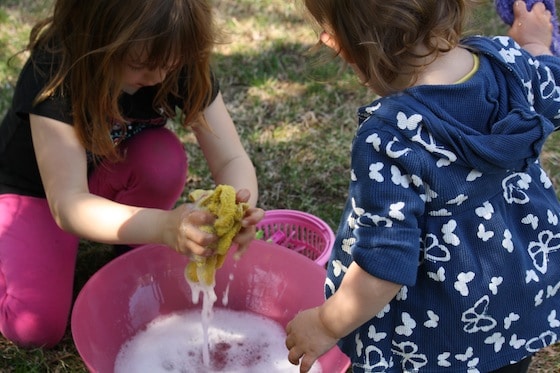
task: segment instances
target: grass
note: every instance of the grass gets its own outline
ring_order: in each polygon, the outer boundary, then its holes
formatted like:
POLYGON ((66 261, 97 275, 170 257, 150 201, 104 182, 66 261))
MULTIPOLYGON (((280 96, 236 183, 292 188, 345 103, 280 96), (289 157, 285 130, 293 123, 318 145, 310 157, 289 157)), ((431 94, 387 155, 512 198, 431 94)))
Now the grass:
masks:
MULTIPOLYGON (((316 39, 316 34, 302 18, 300 10, 292 3, 284 0, 215 0, 217 12, 223 23, 226 41, 216 49, 215 68, 221 80, 222 91, 244 143, 254 162, 258 173, 261 192, 260 205, 266 209, 287 208, 307 211, 320 217, 333 227, 337 226, 346 192, 349 163, 349 149, 355 126, 354 112, 357 106, 371 101, 372 97, 348 71, 337 76, 338 66, 336 61, 316 67, 307 52, 316 39)), ((52 0, 1 0, 3 5, 0 9, 0 116, 6 109, 21 65, 26 55, 18 55, 9 66, 5 61, 24 46, 31 25, 34 19, 45 12, 52 0)), ((56 348, 49 350, 22 350, 0 337, 0 372, 84 372, 85 368, 74 347, 69 328, 66 337, 56 348)), ((84 241, 81 245, 76 272, 75 294, 91 275, 113 257, 108 247, 84 241)), ((185 191, 213 186, 206 165, 191 133, 181 131, 180 135, 185 141, 190 160, 190 174, 185 191)), ((473 19, 473 28, 483 34, 504 33, 504 26, 497 20, 490 1, 486 1, 477 10, 473 19)), ((560 347, 555 346, 538 353, 530 372, 556 372, 560 370, 560 347)), ((560 185, 559 138, 553 135, 548 142, 542 158, 556 186, 560 185)))

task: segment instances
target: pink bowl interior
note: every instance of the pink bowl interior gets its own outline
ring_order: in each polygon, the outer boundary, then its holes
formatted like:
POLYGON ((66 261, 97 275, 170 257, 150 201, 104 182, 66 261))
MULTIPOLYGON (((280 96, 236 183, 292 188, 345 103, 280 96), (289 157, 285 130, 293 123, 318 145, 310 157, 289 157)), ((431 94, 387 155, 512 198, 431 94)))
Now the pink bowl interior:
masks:
MULTIPOLYGON (((73 309, 71 320, 72 333, 76 347, 87 368, 92 372, 112 372, 117 355, 123 344, 157 316, 192 309, 200 309, 200 304, 193 304, 189 285, 185 282, 184 271, 189 259, 164 246, 146 245, 119 257, 100 269, 85 285, 78 296, 73 309)), ((229 282, 227 309, 251 311, 265 316, 278 322, 284 326, 300 311, 323 303, 325 269, 306 257, 279 246, 255 239, 241 259, 237 261, 230 255, 216 275, 216 292, 218 299, 214 307, 224 307, 221 300, 229 282)), ((348 358, 335 346, 331 351, 321 357, 319 361, 324 372, 346 372, 350 364, 348 358)))

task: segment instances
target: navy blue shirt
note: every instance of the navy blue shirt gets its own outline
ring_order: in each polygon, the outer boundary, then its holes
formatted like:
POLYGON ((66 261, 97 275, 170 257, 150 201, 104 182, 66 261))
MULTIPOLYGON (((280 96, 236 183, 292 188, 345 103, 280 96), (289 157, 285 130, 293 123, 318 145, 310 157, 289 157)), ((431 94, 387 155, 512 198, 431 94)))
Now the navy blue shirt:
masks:
POLYGON ((560 59, 552 56, 532 57, 511 39, 474 37, 464 40, 464 45, 478 57, 479 68, 466 82, 437 86, 419 86, 377 100, 359 109, 359 126, 353 141, 349 193, 328 267, 328 276, 325 286, 327 298, 338 289, 350 264, 354 262, 373 276, 403 285, 397 296, 376 316, 339 342, 341 349, 351 357, 353 372, 487 372, 520 360, 546 346, 557 342, 560 328, 560 206, 550 180, 539 164, 538 157, 546 139, 560 123, 560 59))

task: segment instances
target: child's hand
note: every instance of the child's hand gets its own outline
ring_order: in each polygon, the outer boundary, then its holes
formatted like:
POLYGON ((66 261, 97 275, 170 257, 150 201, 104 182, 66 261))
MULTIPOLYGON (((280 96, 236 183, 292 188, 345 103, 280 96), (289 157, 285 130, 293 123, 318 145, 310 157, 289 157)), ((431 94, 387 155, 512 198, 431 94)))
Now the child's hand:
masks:
MULTIPOLYGON (((254 207, 256 208, 248 208, 242 220, 242 228, 233 240, 238 246, 236 256, 241 256, 255 237, 256 233, 256 224, 262 220, 264 216, 264 210, 254 207)), ((236 197, 236 203, 247 202, 250 197, 249 190, 243 189, 237 192, 236 197)))
POLYGON ((308 372, 317 359, 336 345, 337 339, 333 337, 329 331, 322 322, 319 315, 319 307, 300 312, 287 326, 286 331, 287 335, 285 343, 289 351, 288 358, 291 363, 295 365, 300 365, 300 373, 308 372))
POLYGON ((552 19, 552 15, 542 2, 536 2, 529 12, 524 1, 516 1, 513 6, 514 20, 507 34, 514 39, 518 44, 534 56, 546 54, 552 55, 550 47, 552 42, 553 28, 552 19))
POLYGON ((205 257, 212 255, 213 251, 209 247, 218 241, 218 237, 214 234, 203 231, 200 227, 214 224, 216 217, 210 212, 198 209, 194 204, 184 204, 169 212, 170 216, 167 224, 164 228, 163 239, 165 244, 180 253, 189 256, 195 255, 205 257))

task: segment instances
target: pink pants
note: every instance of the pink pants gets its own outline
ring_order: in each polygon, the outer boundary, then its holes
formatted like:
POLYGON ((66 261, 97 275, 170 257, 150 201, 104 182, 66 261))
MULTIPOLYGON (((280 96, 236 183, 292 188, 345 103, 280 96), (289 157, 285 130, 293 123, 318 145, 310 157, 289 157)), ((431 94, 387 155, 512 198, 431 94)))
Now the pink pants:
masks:
MULTIPOLYGON (((73 282, 79 238, 63 231, 55 224, 45 199, 11 194, 0 195, 0 331, 4 337, 23 347, 51 347, 57 344, 65 334, 72 302, 73 282)), ((121 203, 139 206, 172 209, 183 190, 187 173, 187 158, 181 142, 172 132, 164 128, 146 130, 121 144, 127 148, 125 161, 115 164, 100 164, 89 178, 90 192, 121 203)))

